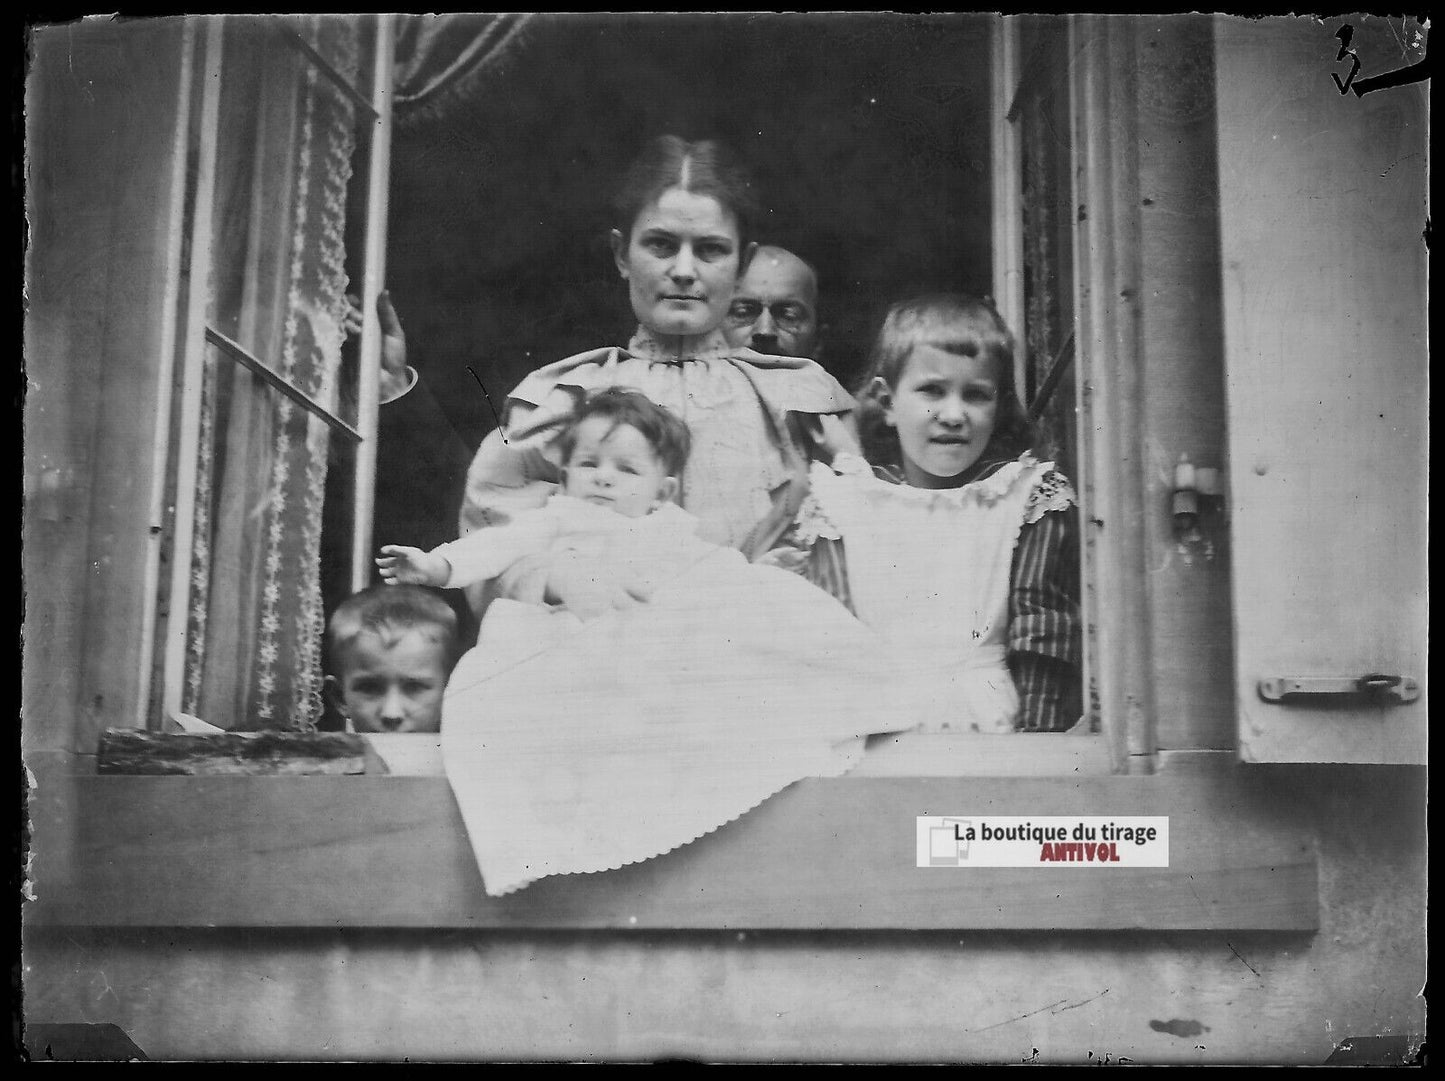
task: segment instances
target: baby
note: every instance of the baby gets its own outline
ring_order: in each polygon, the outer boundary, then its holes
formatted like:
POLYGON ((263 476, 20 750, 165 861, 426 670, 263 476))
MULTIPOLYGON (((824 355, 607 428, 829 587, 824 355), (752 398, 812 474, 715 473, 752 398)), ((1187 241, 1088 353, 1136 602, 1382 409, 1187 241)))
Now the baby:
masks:
POLYGON ((457 654, 456 615, 437 595, 415 587, 395 588, 373 587, 350 596, 339 605, 330 619, 328 656, 332 673, 325 678, 326 691, 351 732, 437 732, 440 728, 443 693, 457 654))
POLYGON ((631 604, 633 597, 646 597, 654 583, 680 572, 714 547, 696 538, 697 521, 674 503, 689 448, 689 430, 676 416, 635 390, 609 388, 593 393, 579 407, 573 422, 558 440, 563 463, 561 490, 541 509, 518 513, 509 524, 480 530, 428 552, 400 545, 383 546, 377 562, 384 581, 454 588, 495 578, 522 557, 544 550, 578 557, 575 561, 561 559, 551 577, 554 585, 563 580, 568 611, 585 620, 631 604), (623 574, 596 576, 606 581, 625 581, 628 586, 600 585, 588 571, 603 561, 619 567, 623 574))
POLYGON ((478 643, 459 662, 444 696, 441 733, 443 760, 489 895, 502 895, 546 875, 601 871, 656 856, 726 824, 801 777, 839 775, 857 762, 867 733, 887 727, 878 638, 829 595, 786 571, 749 564, 738 550, 700 539, 698 520, 673 502, 687 458, 689 431, 677 417, 636 391, 609 387, 584 399, 560 438, 562 486, 546 505, 427 552, 395 545, 384 547, 377 562, 386 581, 458 587, 499 575, 523 558, 545 551, 552 566, 547 579, 561 606, 496 599, 482 621, 478 643))

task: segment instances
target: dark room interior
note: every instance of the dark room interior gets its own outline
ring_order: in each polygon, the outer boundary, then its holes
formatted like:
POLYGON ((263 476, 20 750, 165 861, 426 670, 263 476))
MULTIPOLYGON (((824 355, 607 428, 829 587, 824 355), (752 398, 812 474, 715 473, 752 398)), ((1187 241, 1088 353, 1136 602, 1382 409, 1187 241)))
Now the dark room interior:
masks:
POLYGON ((723 140, 752 171, 765 218, 759 241, 791 248, 815 265, 821 280, 822 362, 846 384, 855 376, 882 308, 898 297, 936 289, 991 290, 987 24, 984 17, 860 16, 534 16, 470 85, 440 108, 398 118, 393 146, 387 279, 417 366, 465 441, 474 446, 496 421, 466 367, 473 366, 495 403, 534 367, 599 345, 626 344, 634 324, 608 249, 611 197, 624 167, 646 140, 660 133, 723 140))

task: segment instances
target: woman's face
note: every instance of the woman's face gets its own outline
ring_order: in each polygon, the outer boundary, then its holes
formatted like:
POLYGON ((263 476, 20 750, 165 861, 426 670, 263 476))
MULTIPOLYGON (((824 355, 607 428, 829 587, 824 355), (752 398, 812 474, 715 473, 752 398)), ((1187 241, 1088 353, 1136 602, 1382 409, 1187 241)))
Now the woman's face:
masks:
POLYGON ((945 488, 955 486, 958 478, 981 458, 996 425, 1000 392, 991 361, 983 358, 959 356, 926 344, 914 347, 890 396, 885 413, 887 423, 896 428, 902 450, 905 479, 914 487, 945 488))
POLYGON ((629 283, 632 306, 639 322, 658 334, 673 336, 699 336, 719 327, 728 309, 736 284, 740 259, 738 231, 734 215, 712 197, 672 188, 642 210, 633 223, 630 238, 612 232, 614 255, 619 271, 629 283))

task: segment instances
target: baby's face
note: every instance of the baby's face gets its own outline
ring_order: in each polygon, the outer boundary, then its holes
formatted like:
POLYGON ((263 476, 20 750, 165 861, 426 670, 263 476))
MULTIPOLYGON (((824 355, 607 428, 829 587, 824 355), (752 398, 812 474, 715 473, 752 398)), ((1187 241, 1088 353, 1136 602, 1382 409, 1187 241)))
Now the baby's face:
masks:
POLYGON ((669 477, 650 443, 638 429, 595 415, 584 420, 577 428, 572 452, 565 467, 563 489, 564 494, 611 509, 630 518, 643 517, 672 496, 677 482, 669 477))
POLYGON ((444 646, 425 630, 411 629, 389 640, 372 631, 361 631, 346 651, 344 671, 336 678, 343 708, 356 732, 439 732, 442 699, 447 680, 444 646))

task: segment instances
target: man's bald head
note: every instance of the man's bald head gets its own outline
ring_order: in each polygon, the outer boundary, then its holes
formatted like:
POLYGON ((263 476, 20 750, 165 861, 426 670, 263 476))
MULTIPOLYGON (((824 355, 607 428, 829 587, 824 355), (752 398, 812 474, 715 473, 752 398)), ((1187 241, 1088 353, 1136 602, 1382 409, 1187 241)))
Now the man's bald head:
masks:
POLYGON ((776 246, 759 246, 737 286, 723 329, 730 344, 735 347, 749 347, 761 353, 800 357, 815 357, 817 349, 817 277, 812 267, 790 251, 776 246))

